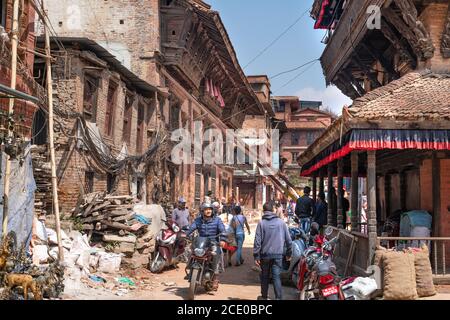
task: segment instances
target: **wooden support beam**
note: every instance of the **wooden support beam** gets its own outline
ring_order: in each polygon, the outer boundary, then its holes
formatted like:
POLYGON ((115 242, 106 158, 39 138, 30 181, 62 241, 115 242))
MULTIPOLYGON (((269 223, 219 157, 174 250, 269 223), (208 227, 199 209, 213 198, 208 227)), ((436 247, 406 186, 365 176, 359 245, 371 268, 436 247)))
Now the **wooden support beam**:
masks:
POLYGON ((319 193, 324 193, 324 171, 321 169, 320 168, 319 175, 320 175, 319 182, 319 193))
POLYGON ((377 50, 369 43, 361 43, 360 46, 364 48, 375 60, 379 62, 386 71, 392 75, 394 79, 399 79, 400 75, 395 69, 393 63, 387 59, 377 50))
POLYGON ((447 15, 447 19, 442 36, 441 47, 441 51, 444 58, 450 58, 450 3, 449 3, 447 15))
POLYGON ((317 199, 317 177, 315 173, 312 178, 312 191, 313 195, 312 193, 314 203, 316 203, 317 199))
POLYGON ((401 40, 397 36, 384 17, 382 17, 381 30, 384 36, 400 54, 400 59, 406 61, 410 61, 410 62, 414 68, 417 64, 416 60, 405 46, 401 40))
POLYGON ((343 158, 339 158, 337 164, 338 162, 337 169, 337 177, 338 181, 337 192, 337 226, 340 230, 344 228, 344 222, 343 201, 343 197, 344 199, 343 190, 343 158))
POLYGON ((435 237, 441 235, 440 229, 441 221, 441 189, 440 184, 441 186, 440 175, 441 171, 440 162, 436 155, 436 152, 433 152, 432 161, 432 190, 433 212, 433 236, 435 237))
POLYGON ((354 54, 353 59, 354 62, 360 69, 371 82, 374 87, 377 88, 382 86, 382 85, 378 80, 377 76, 372 72, 374 72, 370 67, 366 65, 359 59, 358 55, 354 54))
POLYGON ((352 231, 359 231, 358 226, 359 217, 358 206, 358 169, 359 159, 357 151, 352 151, 351 156, 351 215, 352 231))
POLYGON ((392 25, 396 28, 399 33, 406 39, 408 43, 411 47, 416 55, 420 58, 422 58, 422 53, 419 47, 417 38, 410 26, 407 25, 403 19, 399 16, 390 8, 382 9, 382 14, 385 19, 392 25))
POLYGON ((360 97, 363 96, 366 92, 366 90, 360 85, 359 81, 354 78, 350 71, 346 70, 345 70, 341 72, 340 75, 347 84, 358 94, 356 95, 360 97))
POLYGON ((328 204, 327 221, 327 225, 332 226, 333 224, 333 199, 331 189, 332 191, 333 185, 333 169, 331 165, 328 165, 327 168, 328 169, 327 173, 328 177, 327 181, 328 183, 328 187, 327 200, 328 204))
POLYGON ((367 184, 368 192, 367 196, 368 202, 368 225, 369 247, 369 258, 368 265, 371 265, 372 259, 374 255, 376 246, 377 236, 376 206, 377 201, 376 196, 376 151, 372 150, 367 152, 367 184))
POLYGON ((404 170, 402 170, 399 175, 400 177, 400 201, 401 209, 402 211, 406 211, 406 193, 407 189, 406 180, 406 175, 404 170))
POLYGON ((350 83, 350 81, 346 79, 345 80, 341 73, 333 82, 345 95, 349 96, 353 100, 357 98, 362 96, 350 83))

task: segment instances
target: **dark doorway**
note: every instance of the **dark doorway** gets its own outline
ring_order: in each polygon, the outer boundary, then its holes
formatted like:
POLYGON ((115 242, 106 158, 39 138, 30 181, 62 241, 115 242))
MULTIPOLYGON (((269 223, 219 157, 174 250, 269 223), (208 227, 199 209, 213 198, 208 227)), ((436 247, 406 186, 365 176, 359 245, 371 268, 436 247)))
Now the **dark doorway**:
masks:
POLYGON ((32 144, 39 145, 43 145, 47 144, 48 131, 47 120, 45 113, 40 109, 39 110, 35 112, 33 120, 32 129, 32 144))

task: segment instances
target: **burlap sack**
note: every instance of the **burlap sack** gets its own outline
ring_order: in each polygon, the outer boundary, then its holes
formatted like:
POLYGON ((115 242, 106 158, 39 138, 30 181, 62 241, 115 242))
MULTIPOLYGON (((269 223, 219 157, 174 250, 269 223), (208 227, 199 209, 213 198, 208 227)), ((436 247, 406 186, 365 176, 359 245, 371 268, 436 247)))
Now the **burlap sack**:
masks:
POLYGON ((433 282, 432 269, 429 257, 429 251, 427 246, 423 245, 421 249, 409 249, 408 252, 412 253, 415 258, 414 262, 415 266, 417 292, 419 297, 426 297, 435 295, 436 293, 435 287, 433 282))
POLYGON ((414 262, 415 258, 413 254, 404 252, 398 252, 388 251, 383 254, 384 280, 384 288, 383 297, 387 300, 414 300, 418 298, 416 286, 416 279, 414 262))
MULTIPOLYGON (((373 263, 374 265, 379 267, 380 268, 381 276, 380 274, 381 280, 381 288, 384 288, 384 273, 383 266, 384 254, 389 251, 385 248, 381 246, 377 246, 374 257, 374 261, 373 263)), ((377 289, 373 295, 375 297, 379 297, 383 295, 383 289, 377 289)))

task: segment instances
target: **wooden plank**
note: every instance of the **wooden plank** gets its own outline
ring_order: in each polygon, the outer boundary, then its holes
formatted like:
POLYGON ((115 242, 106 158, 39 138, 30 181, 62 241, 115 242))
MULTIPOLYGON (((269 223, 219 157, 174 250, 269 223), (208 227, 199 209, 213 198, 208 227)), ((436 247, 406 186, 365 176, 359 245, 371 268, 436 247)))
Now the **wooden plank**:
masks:
POLYGON ((95 195, 93 199, 89 204, 87 208, 85 209, 83 213, 83 217, 85 217, 89 215, 96 202, 95 203, 96 199, 97 201, 98 195, 95 195))
POLYGON ((82 219, 81 220, 82 223, 88 223, 100 221, 107 218, 109 216, 106 214, 102 214, 104 215, 100 215, 95 217, 93 216, 82 219))
POLYGON ((91 212, 99 211, 105 208, 110 205, 111 205, 111 202, 110 201, 106 201, 102 203, 97 205, 92 208, 91 212))
POLYGON ((111 235, 107 235, 105 234, 102 238, 103 241, 108 242, 119 242, 136 243, 136 237, 134 236, 126 236, 122 237, 122 236, 111 235))
POLYGON ((123 210, 118 209, 120 210, 116 210, 108 211, 108 216, 115 217, 127 215, 130 211, 126 209, 121 209, 123 210))
POLYGON ((136 215, 132 212, 133 213, 130 213, 126 215, 113 218, 112 221, 118 222, 123 221, 129 220, 130 219, 134 217, 132 216, 136 215))
POLYGON ((123 230, 131 232, 132 232, 136 231, 131 227, 127 225, 121 223, 108 221, 106 220, 101 220, 100 223, 109 227, 116 229, 123 230))

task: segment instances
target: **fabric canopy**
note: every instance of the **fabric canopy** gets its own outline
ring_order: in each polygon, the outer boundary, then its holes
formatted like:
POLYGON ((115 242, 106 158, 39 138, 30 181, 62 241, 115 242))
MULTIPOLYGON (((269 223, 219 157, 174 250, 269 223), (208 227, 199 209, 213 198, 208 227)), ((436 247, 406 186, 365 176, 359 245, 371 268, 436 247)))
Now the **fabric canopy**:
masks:
POLYGON ((301 176, 308 176, 322 167, 336 160, 344 157, 354 150, 371 150, 394 149, 404 150, 405 149, 432 150, 450 150, 450 130, 409 130, 369 129, 354 129, 343 136, 341 140, 336 141, 321 152, 312 160, 303 166, 301 176))

